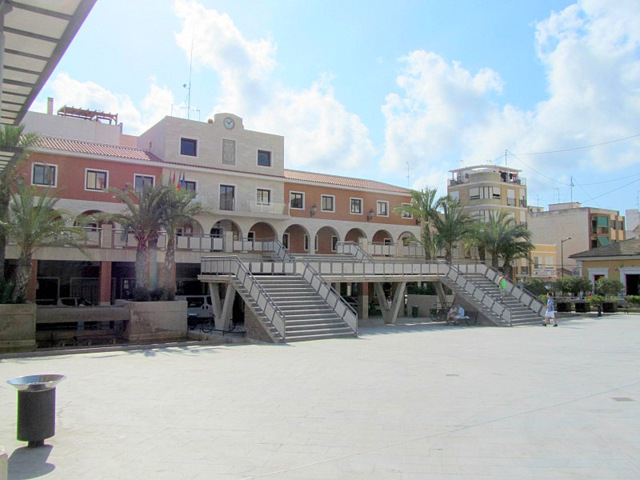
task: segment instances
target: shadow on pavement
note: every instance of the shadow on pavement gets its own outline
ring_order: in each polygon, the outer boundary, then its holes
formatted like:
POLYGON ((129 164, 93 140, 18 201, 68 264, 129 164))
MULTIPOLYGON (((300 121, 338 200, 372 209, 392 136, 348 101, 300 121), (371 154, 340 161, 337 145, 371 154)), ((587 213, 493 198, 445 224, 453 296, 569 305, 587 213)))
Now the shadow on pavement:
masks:
POLYGON ((15 450, 8 460, 8 480, 16 480, 29 479, 41 477, 55 470, 55 464, 46 463, 53 447, 50 445, 45 445, 37 448, 22 447, 15 450))

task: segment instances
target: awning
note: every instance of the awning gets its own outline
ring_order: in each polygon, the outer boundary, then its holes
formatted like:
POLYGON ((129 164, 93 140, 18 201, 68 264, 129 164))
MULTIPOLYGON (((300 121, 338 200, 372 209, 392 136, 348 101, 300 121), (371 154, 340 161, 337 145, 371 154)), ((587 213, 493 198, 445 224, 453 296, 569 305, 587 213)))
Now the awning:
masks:
POLYGON ((606 236, 599 236, 598 239, 599 246, 606 246, 610 244, 610 238, 606 236))
POLYGON ((0 12, 4 12, 4 50, 2 74, 2 98, 1 121, 5 124, 18 125, 57 65, 93 6, 97 0, 0 0, 0 12))

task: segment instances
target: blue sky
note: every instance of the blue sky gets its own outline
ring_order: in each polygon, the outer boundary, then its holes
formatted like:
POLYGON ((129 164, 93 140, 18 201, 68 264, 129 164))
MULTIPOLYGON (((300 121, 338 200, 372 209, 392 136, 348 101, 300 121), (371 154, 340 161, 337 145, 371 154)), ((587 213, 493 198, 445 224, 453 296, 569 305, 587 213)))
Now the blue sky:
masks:
POLYGON ((54 97, 57 108, 64 104, 118 113, 126 133, 137 135, 166 115, 187 117, 187 89, 183 87, 191 79, 190 119, 205 121, 217 112, 231 112, 243 117, 246 128, 285 135, 285 167, 368 178, 414 188, 434 186, 444 195, 450 169, 486 163, 505 164, 505 156, 510 167, 523 169, 531 206, 574 200, 589 206, 621 210, 637 208, 640 200, 640 28, 640 3, 634 0, 534 1, 490 1, 263 0, 99 0, 32 108, 44 112, 47 97, 54 97))

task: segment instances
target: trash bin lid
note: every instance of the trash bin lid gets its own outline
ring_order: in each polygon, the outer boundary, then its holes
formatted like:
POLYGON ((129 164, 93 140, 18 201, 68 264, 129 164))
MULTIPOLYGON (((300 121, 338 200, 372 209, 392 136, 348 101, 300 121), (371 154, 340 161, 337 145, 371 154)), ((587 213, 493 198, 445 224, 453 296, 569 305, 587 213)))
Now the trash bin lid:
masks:
POLYGON ((57 384, 66 378, 66 375, 56 374, 42 374, 40 375, 31 375, 12 378, 6 381, 7 383, 13 386, 20 391, 41 391, 55 388, 57 384))

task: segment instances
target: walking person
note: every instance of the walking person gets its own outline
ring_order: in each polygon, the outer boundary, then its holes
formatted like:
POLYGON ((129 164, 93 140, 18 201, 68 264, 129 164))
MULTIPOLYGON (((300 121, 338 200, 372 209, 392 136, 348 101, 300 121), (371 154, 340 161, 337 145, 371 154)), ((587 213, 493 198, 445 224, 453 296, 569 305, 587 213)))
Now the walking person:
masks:
POLYGON ((555 301, 553 297, 553 293, 548 291, 547 296, 547 306, 543 322, 543 325, 546 327, 550 320, 553 320, 553 326, 556 327, 558 326, 556 316, 555 305, 555 301))
POLYGON ((507 290, 508 288, 508 282, 505 276, 503 275, 499 278, 498 284, 500 291, 502 299, 503 298, 505 298, 508 294, 507 290))

